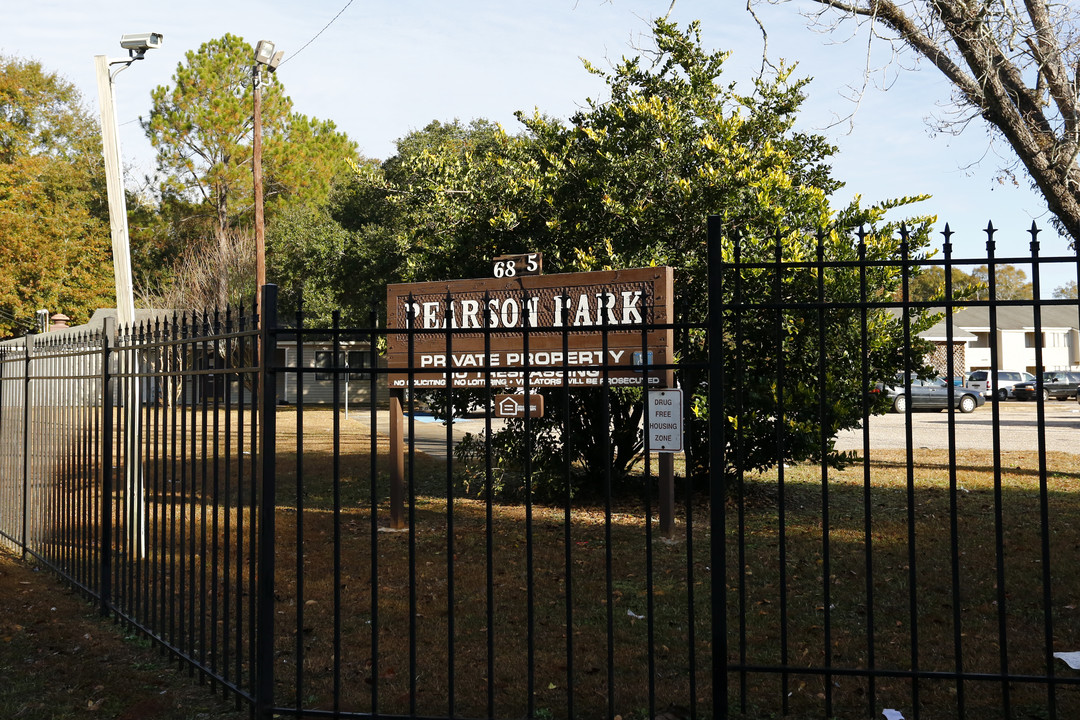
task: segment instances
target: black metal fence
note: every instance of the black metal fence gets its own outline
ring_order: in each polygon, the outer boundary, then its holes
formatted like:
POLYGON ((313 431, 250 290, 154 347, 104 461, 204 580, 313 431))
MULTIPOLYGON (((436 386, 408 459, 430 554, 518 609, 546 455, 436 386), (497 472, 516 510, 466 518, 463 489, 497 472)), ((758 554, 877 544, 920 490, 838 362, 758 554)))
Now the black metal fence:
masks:
POLYGON ((714 710, 760 716, 858 717, 957 718, 1080 717, 1080 675, 1055 655, 1075 648, 1080 624, 1075 612, 1076 484, 1080 477, 1080 421, 1043 400, 1044 376, 1038 371, 1079 367, 1080 313, 1075 294, 1051 299, 1043 279, 1050 269, 1076 281, 1077 256, 1043 257, 1032 225, 1029 255, 996 257, 995 230, 987 226, 986 256, 955 256, 948 227, 939 257, 915 256, 903 231, 896 255, 876 258, 873 239, 859 232, 851 242, 823 232, 798 258, 789 253, 786 238, 723 237, 716 220, 711 228, 710 358, 713 418, 720 407, 729 422, 711 424, 712 486, 739 490, 728 507, 712 504, 712 566, 725 585, 713 585, 713 650, 727 661, 727 672, 715 675, 714 710), (891 358, 912 379, 928 365, 945 378, 963 377, 964 364, 990 368, 994 394, 1008 395, 1004 370, 1033 370, 1035 403, 995 402, 961 417, 959 382, 933 387, 948 415, 937 419, 913 414, 923 388, 901 381, 891 402, 879 368, 891 358), (842 432, 850 451, 843 471, 824 462, 782 463, 765 473, 749 465, 761 441, 782 458, 794 446, 806 457, 839 454, 830 432, 842 426, 844 409, 857 412, 859 429, 842 432), (1019 267, 1031 278, 1031 296, 1005 299, 1001 284, 1006 269, 1019 267), (913 300, 913 282, 920 271, 941 271, 941 295, 913 300), (985 272, 988 288, 965 292, 954 279, 953 270, 985 272), (881 272, 894 273, 900 284, 894 292, 882 292, 881 272), (919 312, 936 315, 933 328, 919 323, 919 312), (890 405, 898 414, 879 416, 890 405), (1026 431, 1024 446, 1013 440, 1026 431))
POLYGON ((250 701, 253 697, 257 561, 258 491, 255 462, 258 412, 250 390, 258 374, 250 362, 258 342, 251 316, 175 316, 118 333, 111 322, 94 331, 62 331, 0 346, 0 544, 50 567, 127 624, 142 631, 198 669, 200 676, 250 701), (229 358, 228 368, 207 369, 203 359, 211 354, 229 358), (210 377, 226 388, 220 393, 203 392, 210 377))
MULTIPOLYGON (((393 339, 442 341, 449 358, 469 332, 454 327, 386 329, 376 306, 363 326, 309 327, 302 313, 280 321, 273 286, 264 289, 261 327, 252 314, 182 314, 124 329, 32 337, 0 348, 0 544, 42 562, 260 716, 563 717, 880 717, 890 707, 912 717, 1071 717, 1080 711, 1078 677, 1053 655, 1080 643, 1071 567, 1080 536, 1074 500, 1077 447, 1047 447, 1048 403, 1032 404, 1038 442, 1025 456, 1001 445, 1013 421, 993 402, 969 416, 992 429, 990 447, 970 450, 957 411, 944 415, 942 451, 925 451, 914 443, 915 414, 902 414, 900 451, 876 446, 875 325, 891 317, 908 371, 919 339, 912 309, 960 306, 952 297, 920 303, 874 293, 873 268, 899 268, 906 288, 917 267, 1024 264, 1040 297, 1040 267, 1077 267, 1076 258, 996 257, 955 260, 947 243, 942 259, 874 258, 856 236, 849 259, 835 258, 821 236, 817 256, 753 258, 712 224, 707 293, 675 303, 675 361, 648 366, 650 315, 627 331, 640 334, 641 373, 672 371, 683 390, 687 453, 675 459, 674 503, 666 505, 665 462, 649 445, 642 390, 609 387, 616 370, 602 355, 575 368, 600 378, 592 389, 540 388, 523 379, 515 392, 544 396, 544 416, 499 420, 489 412, 506 372, 569 374, 569 365, 485 361, 471 369, 487 378, 467 390, 416 386, 424 367, 387 368, 380 348, 393 339), (830 467, 831 435, 843 399, 853 397, 861 428, 846 470, 830 467), (393 372, 409 378, 405 392, 385 389, 393 372), (408 439, 401 455, 389 440, 400 432, 408 439), (762 446, 781 463, 757 462, 762 446)), ((1028 302, 1032 337, 1063 330, 1042 318, 1078 302, 1063 299, 1028 302)), ((955 346, 980 344, 946 323, 939 371, 959 375, 955 346)), ((963 300, 964 307, 986 307, 990 333, 1020 301, 963 300)), ((559 342, 569 355, 574 327, 525 329, 559 342)), ((1080 365, 1075 319, 1066 356, 1080 365)), ((1033 343, 1032 365, 1047 366, 1043 342, 1033 343)), ((993 368, 1003 351, 995 341, 984 349, 993 368)))

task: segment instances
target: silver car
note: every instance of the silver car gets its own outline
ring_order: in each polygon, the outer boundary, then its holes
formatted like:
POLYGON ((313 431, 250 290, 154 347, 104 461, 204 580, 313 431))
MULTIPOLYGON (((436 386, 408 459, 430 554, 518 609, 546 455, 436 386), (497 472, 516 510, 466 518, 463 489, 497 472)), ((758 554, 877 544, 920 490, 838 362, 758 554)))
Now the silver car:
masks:
POLYGON ((1000 400, 1004 400, 1013 396, 1012 387, 1021 382, 1035 381, 1035 377, 1028 372, 998 370, 995 386, 992 371, 987 369, 973 371, 968 377, 967 386, 980 392, 985 397, 1000 400))

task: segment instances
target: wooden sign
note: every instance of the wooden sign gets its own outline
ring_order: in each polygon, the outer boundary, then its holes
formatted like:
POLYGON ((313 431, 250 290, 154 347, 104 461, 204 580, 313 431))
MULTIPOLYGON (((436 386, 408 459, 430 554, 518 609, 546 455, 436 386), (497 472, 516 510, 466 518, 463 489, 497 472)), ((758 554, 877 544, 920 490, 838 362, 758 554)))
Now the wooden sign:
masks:
MULTIPOLYGON (((500 394, 495 396, 494 416, 505 418, 525 418, 525 394, 500 394)), ((544 413, 544 399, 542 395, 529 393, 528 415, 535 418, 542 417, 544 413)))
POLYGON ((388 285, 388 360, 390 388, 484 388, 490 382, 496 388, 532 387, 662 385, 663 371, 652 371, 648 368, 671 363, 672 328, 662 326, 672 322, 672 268, 658 267, 550 275, 519 275, 509 277, 388 285), (643 368, 643 348, 652 357, 643 368))

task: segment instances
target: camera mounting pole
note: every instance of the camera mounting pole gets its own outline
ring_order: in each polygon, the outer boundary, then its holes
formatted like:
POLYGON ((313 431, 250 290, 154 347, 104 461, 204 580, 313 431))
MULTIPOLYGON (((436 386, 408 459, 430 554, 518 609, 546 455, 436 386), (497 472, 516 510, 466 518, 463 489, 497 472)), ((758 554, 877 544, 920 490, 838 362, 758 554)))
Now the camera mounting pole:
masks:
MULTIPOLYGON (((126 201, 124 192, 113 81, 115 74, 110 72, 110 65, 123 63, 116 74, 144 55, 147 49, 160 47, 163 37, 159 32, 122 36, 120 45, 131 53, 130 60, 110 62, 104 54, 94 57, 98 88, 101 120, 102 146, 105 168, 116 294, 117 326, 129 332, 134 323, 135 315, 126 201)), ((131 540, 138 543, 138 553, 141 558, 145 552, 146 532, 140 452, 141 448, 138 415, 140 407, 140 381, 126 383, 129 389, 123 401, 125 412, 130 413, 127 424, 128 429, 124 460, 129 507, 138 515, 130 519, 139 536, 131 540)), ((132 361, 138 363, 137 356, 132 355, 132 361)), ((111 468, 105 468, 103 472, 111 472, 111 468)))

